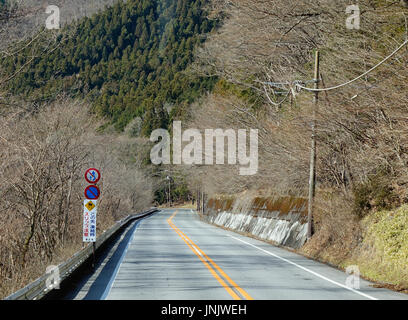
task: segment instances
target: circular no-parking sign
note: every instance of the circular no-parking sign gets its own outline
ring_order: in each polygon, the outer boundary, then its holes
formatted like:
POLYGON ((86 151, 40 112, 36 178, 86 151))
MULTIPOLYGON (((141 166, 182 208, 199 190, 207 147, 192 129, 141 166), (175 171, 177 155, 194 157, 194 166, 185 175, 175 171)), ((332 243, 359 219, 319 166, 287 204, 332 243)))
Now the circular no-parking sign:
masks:
POLYGON ((87 170, 86 170, 85 174, 85 178, 88 183, 95 184, 100 180, 101 175, 99 171, 95 168, 91 168, 87 170))
POLYGON ((100 191, 98 187, 94 185, 93 185, 86 187, 86 188, 84 193, 86 198, 86 199, 93 200, 94 200, 98 199, 100 195, 100 191))

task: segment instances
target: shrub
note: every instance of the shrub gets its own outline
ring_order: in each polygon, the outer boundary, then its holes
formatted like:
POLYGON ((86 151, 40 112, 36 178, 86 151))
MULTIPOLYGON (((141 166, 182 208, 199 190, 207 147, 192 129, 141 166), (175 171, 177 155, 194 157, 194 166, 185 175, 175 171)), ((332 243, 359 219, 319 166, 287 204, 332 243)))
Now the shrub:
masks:
POLYGON ((372 176, 365 182, 357 185, 353 188, 354 202, 353 213, 361 218, 367 214, 371 209, 384 210, 388 210, 393 208, 398 205, 399 199, 398 195, 395 193, 394 189, 390 183, 390 173, 386 170, 382 169, 372 176))

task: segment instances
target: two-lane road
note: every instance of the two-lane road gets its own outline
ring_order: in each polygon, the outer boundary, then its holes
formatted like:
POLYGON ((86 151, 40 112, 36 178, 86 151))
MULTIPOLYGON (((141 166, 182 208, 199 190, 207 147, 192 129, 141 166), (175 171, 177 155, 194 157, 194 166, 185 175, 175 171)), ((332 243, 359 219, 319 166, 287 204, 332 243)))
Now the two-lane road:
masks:
POLYGON ((408 299, 408 295, 397 293, 384 289, 371 287, 369 282, 361 279, 359 291, 346 286, 347 274, 341 271, 272 245, 209 225, 199 220, 197 214, 188 209, 167 209, 159 212, 132 225, 99 264, 94 275, 82 283, 68 298, 73 299, 198 300, 220 300, 233 299, 237 300, 308 299, 408 299))

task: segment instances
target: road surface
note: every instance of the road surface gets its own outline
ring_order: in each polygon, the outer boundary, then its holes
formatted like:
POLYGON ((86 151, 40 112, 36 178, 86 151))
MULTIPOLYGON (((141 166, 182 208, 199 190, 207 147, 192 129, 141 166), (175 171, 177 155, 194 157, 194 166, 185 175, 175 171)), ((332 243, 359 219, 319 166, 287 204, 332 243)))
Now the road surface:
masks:
POLYGON ((120 299, 149 300, 253 300, 296 299, 343 300, 368 299, 408 299, 408 295, 381 288, 374 288, 370 282, 360 279, 360 290, 354 289, 346 285, 347 274, 339 270, 278 247, 213 226, 201 221, 196 213, 189 209, 167 209, 132 224, 100 260, 95 273, 80 283, 65 299, 116 300, 120 299))

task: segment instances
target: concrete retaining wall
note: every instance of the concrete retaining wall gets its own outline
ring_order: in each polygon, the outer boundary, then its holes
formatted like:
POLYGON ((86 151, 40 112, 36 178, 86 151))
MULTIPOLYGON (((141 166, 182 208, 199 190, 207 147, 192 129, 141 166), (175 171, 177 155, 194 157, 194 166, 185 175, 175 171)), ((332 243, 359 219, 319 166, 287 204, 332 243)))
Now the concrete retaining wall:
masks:
POLYGON ((280 245, 288 246, 294 248, 299 248, 304 244, 307 238, 307 199, 290 197, 270 197, 266 198, 246 196, 231 198, 210 199, 207 204, 204 219, 211 223, 233 230, 251 234, 259 238, 272 241, 280 245))

